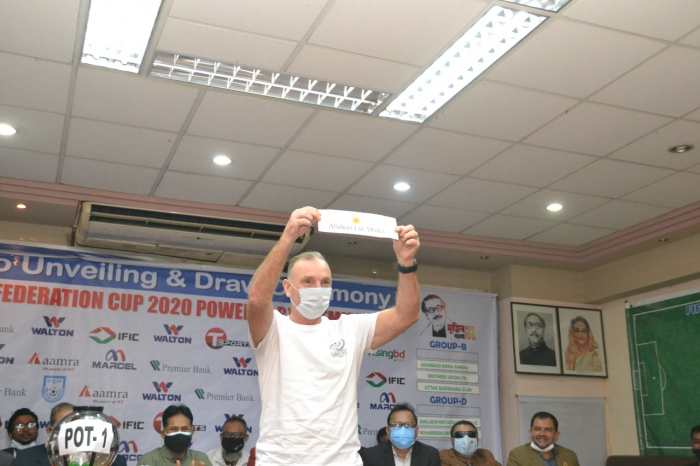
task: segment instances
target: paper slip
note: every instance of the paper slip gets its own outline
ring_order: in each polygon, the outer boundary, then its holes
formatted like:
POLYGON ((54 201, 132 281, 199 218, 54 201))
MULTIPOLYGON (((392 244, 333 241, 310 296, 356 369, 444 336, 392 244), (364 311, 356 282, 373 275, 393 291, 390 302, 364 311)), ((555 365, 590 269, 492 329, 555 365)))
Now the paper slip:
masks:
POLYGON ((380 215, 365 213, 335 210, 318 210, 321 214, 321 219, 318 223, 318 230, 322 232, 333 233, 338 233, 367 236, 395 239, 398 239, 398 235, 394 230, 397 225, 396 219, 380 215))

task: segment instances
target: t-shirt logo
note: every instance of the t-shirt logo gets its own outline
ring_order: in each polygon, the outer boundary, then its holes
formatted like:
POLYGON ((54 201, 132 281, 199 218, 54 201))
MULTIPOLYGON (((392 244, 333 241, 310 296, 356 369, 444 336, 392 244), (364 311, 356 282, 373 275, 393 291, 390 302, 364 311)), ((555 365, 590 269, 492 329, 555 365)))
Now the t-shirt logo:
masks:
POLYGON ((345 347, 345 343, 344 339, 342 339, 336 342, 335 342, 330 345, 331 355, 333 357, 344 357, 347 353, 344 347, 345 347))

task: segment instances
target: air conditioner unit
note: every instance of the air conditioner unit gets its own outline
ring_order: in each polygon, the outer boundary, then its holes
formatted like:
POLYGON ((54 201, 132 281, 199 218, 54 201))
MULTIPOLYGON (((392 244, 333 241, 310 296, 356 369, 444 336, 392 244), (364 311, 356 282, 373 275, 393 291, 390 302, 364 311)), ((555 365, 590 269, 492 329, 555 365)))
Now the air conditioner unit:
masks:
MULTIPOLYGON (((81 206, 75 231, 75 243, 82 246, 150 254, 155 254, 209 262, 233 263, 232 257, 245 256, 264 256, 272 249, 284 231, 285 225, 201 216, 106 205, 84 202, 81 206)), ((310 229, 306 234, 297 239, 291 252, 292 255, 302 251, 306 245, 312 232, 310 229)))

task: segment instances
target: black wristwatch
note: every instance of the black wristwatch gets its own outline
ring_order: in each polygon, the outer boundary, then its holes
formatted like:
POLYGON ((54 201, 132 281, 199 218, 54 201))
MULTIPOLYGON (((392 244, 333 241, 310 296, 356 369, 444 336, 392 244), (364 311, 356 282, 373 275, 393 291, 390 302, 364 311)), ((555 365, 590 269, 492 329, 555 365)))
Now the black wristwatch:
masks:
POLYGON ((407 274, 416 272, 417 271, 418 265, 416 258, 414 256, 413 260, 413 264, 411 266, 407 267, 403 266, 397 261, 396 266, 398 272, 403 274, 407 274))

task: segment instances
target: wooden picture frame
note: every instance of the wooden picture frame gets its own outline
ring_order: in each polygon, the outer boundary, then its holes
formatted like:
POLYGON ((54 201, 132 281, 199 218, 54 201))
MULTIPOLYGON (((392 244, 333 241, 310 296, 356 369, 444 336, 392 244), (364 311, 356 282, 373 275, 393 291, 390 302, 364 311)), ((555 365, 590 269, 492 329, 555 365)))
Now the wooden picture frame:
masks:
POLYGON ((523 303, 511 303, 511 311, 513 335, 513 343, 516 373, 524 373, 548 375, 561 375, 562 371, 561 354, 557 308, 552 306, 546 306, 523 303))
POLYGON ((599 377, 604 378, 608 377, 602 316, 602 310, 559 307, 558 312, 560 343, 560 352, 562 356, 562 371, 563 375, 590 377, 599 377))

